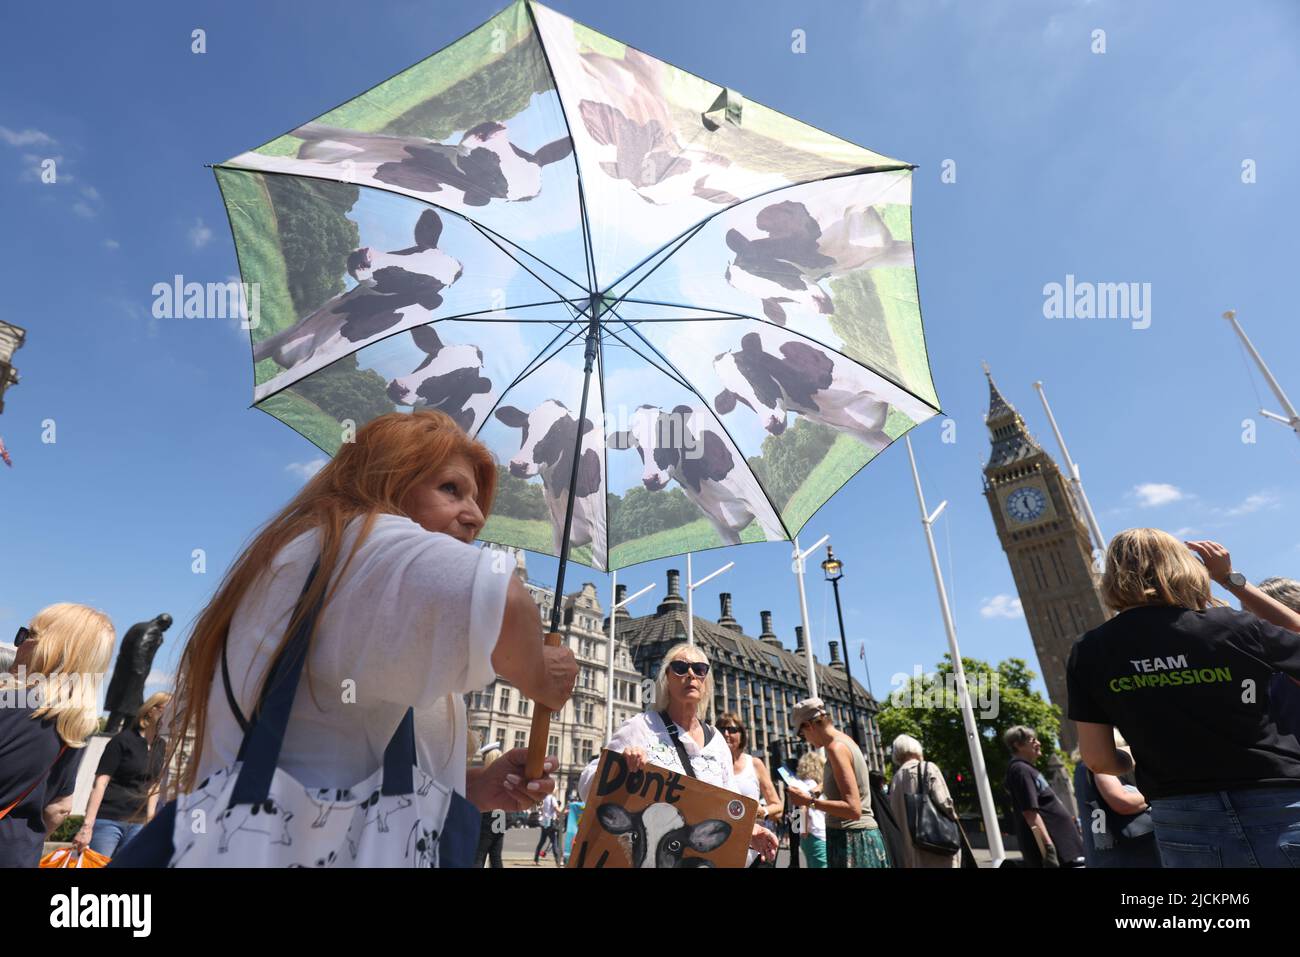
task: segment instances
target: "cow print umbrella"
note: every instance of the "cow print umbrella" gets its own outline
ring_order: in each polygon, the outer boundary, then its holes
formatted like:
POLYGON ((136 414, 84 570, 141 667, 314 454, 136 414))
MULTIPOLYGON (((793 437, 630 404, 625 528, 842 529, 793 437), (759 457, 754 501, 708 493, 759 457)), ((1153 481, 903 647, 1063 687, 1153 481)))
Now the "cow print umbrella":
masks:
POLYGON ((459 41, 308 123, 215 167, 248 293, 256 404, 331 454, 368 420, 395 410, 440 409, 496 453, 500 488, 482 539, 561 557, 560 588, 568 559, 604 570, 717 546, 791 539, 821 505, 884 447, 939 410, 923 336, 913 259, 910 165, 837 138, 597 33, 531 0, 519 0, 459 41))

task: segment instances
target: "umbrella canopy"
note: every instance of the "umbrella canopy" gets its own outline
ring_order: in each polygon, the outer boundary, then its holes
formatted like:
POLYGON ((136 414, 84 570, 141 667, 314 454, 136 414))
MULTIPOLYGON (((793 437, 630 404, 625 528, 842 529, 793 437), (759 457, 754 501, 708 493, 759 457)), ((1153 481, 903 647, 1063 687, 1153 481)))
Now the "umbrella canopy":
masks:
POLYGON ((369 419, 398 409, 441 408, 494 452, 499 462, 499 495, 481 539, 574 559, 602 571, 720 545, 792 538, 819 507, 885 446, 938 411, 919 312, 911 229, 911 166, 832 136, 607 37, 530 0, 519 0, 475 31, 349 102, 215 168, 253 310, 254 403, 331 454, 369 419))

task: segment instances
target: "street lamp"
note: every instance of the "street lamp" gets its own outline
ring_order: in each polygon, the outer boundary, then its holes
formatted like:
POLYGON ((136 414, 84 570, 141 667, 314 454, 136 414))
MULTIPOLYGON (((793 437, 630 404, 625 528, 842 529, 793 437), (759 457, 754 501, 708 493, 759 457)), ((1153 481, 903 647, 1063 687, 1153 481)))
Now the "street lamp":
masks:
MULTIPOLYGON (((832 547, 827 544, 827 558, 821 564, 827 581, 831 583, 834 589, 841 643, 844 653, 845 670, 849 688, 851 720, 854 740, 863 746, 867 746, 865 739, 861 734, 856 703, 856 697, 851 674, 850 655, 846 639, 838 584, 843 575, 843 563, 833 555, 832 547)), ((870 692, 869 668, 867 678, 870 692)))

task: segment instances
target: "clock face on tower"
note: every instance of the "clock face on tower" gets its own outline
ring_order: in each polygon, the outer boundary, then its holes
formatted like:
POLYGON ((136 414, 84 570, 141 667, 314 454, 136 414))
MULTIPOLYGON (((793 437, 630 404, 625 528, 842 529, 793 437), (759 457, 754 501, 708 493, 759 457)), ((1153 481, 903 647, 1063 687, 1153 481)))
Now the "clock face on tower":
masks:
POLYGON ((1047 507, 1047 498, 1039 488, 1026 486, 1012 492, 1006 499, 1006 508, 1011 517, 1022 523, 1032 522, 1041 516, 1047 507))

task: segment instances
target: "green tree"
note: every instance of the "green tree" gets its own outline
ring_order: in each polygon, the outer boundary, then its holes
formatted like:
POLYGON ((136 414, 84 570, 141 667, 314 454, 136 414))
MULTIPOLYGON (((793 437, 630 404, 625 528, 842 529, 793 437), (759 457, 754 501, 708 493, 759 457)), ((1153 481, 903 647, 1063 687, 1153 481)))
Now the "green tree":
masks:
POLYGON ((386 394, 387 381, 373 369, 360 370, 355 353, 328 365, 296 383, 289 390, 307 399, 338 421, 350 419, 359 427, 377 416, 394 411, 396 407, 386 394))
POLYGON ((274 209, 279 240, 287 271, 289 290, 298 318, 305 317, 335 296, 343 292, 347 256, 360 246, 359 228, 347 215, 360 196, 358 186, 285 176, 267 176, 264 181, 274 209))
MULTIPOLYGON (((1043 748, 1038 768, 1045 771, 1048 758, 1058 751, 1061 711, 1029 686, 1036 676, 1022 659, 1014 658, 1000 662, 995 669, 986 662, 963 657, 963 665, 971 694, 986 767, 995 800, 1003 812, 1010 810, 1002 783, 1011 757, 1002 742, 1003 732, 1018 724, 1035 729, 1043 748), (992 689, 991 707, 982 708, 980 688, 992 689)), ((946 680, 954 673, 950 654, 937 665, 938 684, 931 675, 919 680, 913 675, 882 704, 876 720, 887 747, 898 734, 908 734, 922 742, 926 760, 937 762, 944 774, 960 811, 979 810, 961 710, 956 706, 955 685, 946 680), (951 686, 953 694, 945 697, 935 691, 951 686)))
POLYGON ((497 490, 492 512, 510 518, 529 520, 549 520, 550 514, 540 485, 511 475, 506 467, 497 465, 498 479, 497 490))
POLYGON ((747 459, 750 466, 766 488, 778 510, 783 509, 816 466, 820 463, 836 440, 837 432, 828 426, 798 416, 794 424, 779 435, 769 435, 763 439, 761 455, 747 459))
POLYGON ((618 542, 626 542, 662 531, 678 528, 700 518, 701 512, 685 495, 679 487, 652 492, 641 485, 631 487, 622 497, 612 494, 608 496, 611 540, 618 542))

